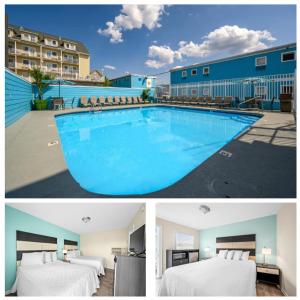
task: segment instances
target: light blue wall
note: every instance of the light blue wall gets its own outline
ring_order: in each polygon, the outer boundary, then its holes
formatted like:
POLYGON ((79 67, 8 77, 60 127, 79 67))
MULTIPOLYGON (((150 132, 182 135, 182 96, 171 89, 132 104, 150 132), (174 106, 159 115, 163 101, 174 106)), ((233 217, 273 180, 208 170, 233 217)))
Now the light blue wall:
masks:
MULTIPOLYGON (((124 87, 139 88, 143 88, 143 89, 147 88, 147 86, 146 82, 147 76, 132 75, 129 75, 122 77, 111 80, 113 88, 114 87, 124 87)), ((156 84, 156 79, 154 78, 152 78, 152 88, 154 88, 156 84)))
POLYGON ((131 75, 127 75, 129 76, 126 76, 118 78, 111 80, 111 83, 113 87, 125 87, 130 88, 131 86, 131 75))
MULTIPOLYGON (((69 85, 64 85, 60 87, 60 93, 61 97, 63 97, 65 102, 66 108, 72 107, 72 102, 74 98, 74 102, 73 107, 78 107, 80 104, 80 96, 86 96, 89 100, 90 96, 95 96, 98 98, 101 96, 141 96, 143 89, 135 88, 128 88, 106 87, 83 86, 69 85)), ((59 93, 59 87, 56 85, 48 87, 44 94, 44 99, 49 99, 52 97, 58 97, 59 93)), ((37 92, 34 86, 35 97, 37 96, 37 92)), ((150 94, 153 95, 153 89, 150 94)))
POLYGON ((266 257, 266 263, 276 264, 276 254, 277 244, 276 240, 277 236, 277 215, 269 216, 231 224, 218 227, 200 230, 200 257, 205 257, 206 255, 204 249, 209 246, 211 254, 212 255, 216 253, 216 238, 220 237, 251 234, 256 234, 256 258, 257 262, 263 262, 263 255, 260 253, 263 247, 272 248, 272 255, 266 257))
POLYGON ((31 84, 13 73, 11 71, 5 70, 5 127, 9 126, 22 117, 31 110, 31 104, 33 96, 32 93, 32 88, 31 84))
POLYGON ((58 258, 62 259, 63 255, 62 251, 64 246, 64 239, 78 241, 78 245, 80 246, 80 235, 64 229, 60 227, 13 208, 7 205, 5 207, 5 289, 6 291, 10 290, 15 280, 16 274, 16 231, 18 230, 38 234, 45 235, 57 238, 58 246, 58 258))
POLYGON ((214 80, 220 80, 229 79, 250 77, 270 75, 295 73, 296 65, 296 60, 287 62, 281 62, 281 53, 293 51, 296 51, 296 46, 291 48, 278 50, 266 53, 251 55, 230 60, 194 67, 188 67, 183 70, 187 70, 187 77, 182 79, 182 73, 183 69, 176 71, 171 71, 171 84, 177 84, 198 82, 214 80), (255 57, 267 56, 267 66, 258 68, 255 65, 255 57), (209 75, 203 75, 203 68, 208 66, 210 68, 209 75), (191 76, 192 69, 197 69, 197 76, 191 76))

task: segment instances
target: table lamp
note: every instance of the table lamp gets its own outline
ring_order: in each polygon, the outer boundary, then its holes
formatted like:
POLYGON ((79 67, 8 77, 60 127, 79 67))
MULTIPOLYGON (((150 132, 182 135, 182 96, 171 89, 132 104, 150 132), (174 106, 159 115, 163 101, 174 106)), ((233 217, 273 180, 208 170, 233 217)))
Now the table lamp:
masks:
POLYGON ((264 261, 263 264, 265 265, 266 264, 265 261, 265 256, 267 255, 271 255, 272 251, 271 248, 269 248, 263 247, 262 249, 262 253, 264 257, 264 261))

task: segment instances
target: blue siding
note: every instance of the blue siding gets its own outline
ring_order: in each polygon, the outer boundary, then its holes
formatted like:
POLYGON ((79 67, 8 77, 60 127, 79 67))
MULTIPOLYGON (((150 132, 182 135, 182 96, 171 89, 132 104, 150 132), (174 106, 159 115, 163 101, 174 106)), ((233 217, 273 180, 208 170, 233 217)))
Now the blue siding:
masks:
POLYGON ((117 78, 111 81, 113 87, 122 87, 131 88, 131 75, 127 75, 129 76, 120 77, 122 78, 117 78))
POLYGON ((22 117, 31 110, 32 94, 32 88, 31 84, 13 73, 5 69, 5 127, 9 126, 22 117))
POLYGON ((296 47, 286 49, 276 50, 271 52, 251 55, 230 60, 213 63, 209 63, 205 65, 194 67, 190 66, 186 68, 175 71, 171 71, 171 84, 175 84, 190 83, 214 80, 220 80, 229 79, 250 77, 294 73, 296 66, 296 61, 281 62, 281 54, 287 52, 296 51, 296 47), (255 58, 267 56, 267 66, 258 68, 255 65, 255 58), (210 67, 209 75, 203 75, 203 67, 210 67), (182 71, 187 69, 187 77, 182 79, 182 71), (192 69, 197 69, 197 75, 193 76, 191 75, 192 69))
MULTIPOLYGON (((85 96, 89 98, 91 96, 95 96, 99 98, 101 96, 141 96, 143 89, 133 88, 127 88, 105 87, 81 86, 66 85, 61 87, 61 95, 65 101, 66 108, 70 108, 72 106, 72 102, 74 100, 73 107, 78 107, 80 103, 80 97, 85 96)), ((49 86, 44 95, 44 99, 51 99, 51 97, 57 97, 59 94, 59 87, 55 85, 56 86, 49 86)), ((37 96, 36 88, 34 88, 35 94, 37 96)), ((154 92, 152 89, 151 94, 152 97, 154 92)))
MULTIPOLYGON (((136 75, 128 75, 126 76, 114 79, 111 81, 113 87, 122 87, 141 88, 146 89, 147 87, 147 76, 140 75, 142 76, 136 75)), ((155 78, 152 78, 152 88, 156 87, 155 86, 156 81, 155 78)))

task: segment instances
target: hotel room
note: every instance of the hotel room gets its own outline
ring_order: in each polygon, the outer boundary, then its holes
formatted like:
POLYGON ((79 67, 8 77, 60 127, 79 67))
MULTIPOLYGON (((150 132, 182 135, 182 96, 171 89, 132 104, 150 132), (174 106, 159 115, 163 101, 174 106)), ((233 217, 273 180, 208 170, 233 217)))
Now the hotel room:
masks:
POLYGON ((146 254, 145 231, 145 203, 113 203, 109 204, 95 203, 50 203, 10 203, 5 206, 5 295, 10 296, 144 296, 146 292, 146 254))
POLYGON ((156 272, 157 296, 296 296, 296 203, 290 203, 168 203, 162 203, 156 205, 156 272))

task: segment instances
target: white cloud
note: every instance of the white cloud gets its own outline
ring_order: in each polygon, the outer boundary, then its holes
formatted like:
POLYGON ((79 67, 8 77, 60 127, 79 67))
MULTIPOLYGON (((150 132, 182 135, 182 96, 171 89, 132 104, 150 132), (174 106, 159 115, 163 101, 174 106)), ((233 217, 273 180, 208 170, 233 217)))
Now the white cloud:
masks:
POLYGON ((262 31, 258 30, 251 30, 246 28, 242 28, 236 25, 231 26, 229 25, 225 25, 211 32, 202 38, 203 42, 199 43, 182 41, 178 42, 178 50, 173 50, 169 47, 165 46, 150 46, 149 49, 148 57, 153 59, 145 62, 146 65, 153 68, 159 68, 163 66, 172 64, 175 59, 180 59, 183 57, 207 57, 221 53, 230 55, 246 53, 267 48, 269 44, 276 40, 269 31, 265 30, 262 31), (164 52, 164 55, 160 54, 164 52), (157 58, 154 61, 153 58, 157 58))
POLYGON ((113 22, 111 21, 106 23, 107 27, 106 29, 98 29, 98 33, 106 36, 110 36, 110 42, 114 43, 118 43, 123 42, 123 31, 127 30, 140 29, 144 26, 145 27, 150 30, 161 27, 161 25, 159 22, 161 17, 164 13, 164 5, 123 5, 121 12, 118 16, 116 16, 113 22))
POLYGON ((152 59, 148 59, 145 63, 148 67, 157 69, 162 67, 166 65, 169 65, 173 63, 175 59, 181 59, 181 54, 177 51, 173 51, 170 47, 165 45, 163 46, 157 46, 153 45, 149 47, 148 53, 148 57, 152 59))
POLYGON ((116 70, 116 67, 115 67, 111 65, 104 65, 104 68, 112 70, 116 70))

